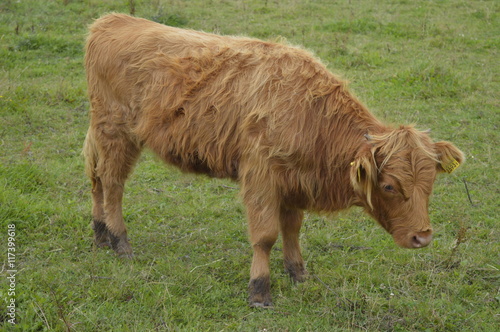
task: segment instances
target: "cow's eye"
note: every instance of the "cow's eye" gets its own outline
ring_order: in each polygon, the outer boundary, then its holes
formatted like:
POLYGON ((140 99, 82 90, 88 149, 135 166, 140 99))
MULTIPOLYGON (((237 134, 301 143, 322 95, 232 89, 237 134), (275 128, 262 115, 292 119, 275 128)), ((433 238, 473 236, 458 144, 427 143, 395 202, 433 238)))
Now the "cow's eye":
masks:
POLYGON ((393 186, 391 185, 385 185, 384 188, 385 191, 388 192, 393 192, 395 191, 393 186))

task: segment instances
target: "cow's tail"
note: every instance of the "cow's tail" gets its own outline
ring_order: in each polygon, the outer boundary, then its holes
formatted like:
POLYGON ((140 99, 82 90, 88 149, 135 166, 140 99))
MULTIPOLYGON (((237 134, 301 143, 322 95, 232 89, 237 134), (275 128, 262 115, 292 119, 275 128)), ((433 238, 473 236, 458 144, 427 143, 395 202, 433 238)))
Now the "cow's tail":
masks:
POLYGON ((85 172, 90 179, 94 181, 97 178, 96 171, 98 160, 98 155, 97 148, 95 140, 94 132, 91 126, 90 126, 87 133, 84 143, 82 154, 85 159, 85 172))

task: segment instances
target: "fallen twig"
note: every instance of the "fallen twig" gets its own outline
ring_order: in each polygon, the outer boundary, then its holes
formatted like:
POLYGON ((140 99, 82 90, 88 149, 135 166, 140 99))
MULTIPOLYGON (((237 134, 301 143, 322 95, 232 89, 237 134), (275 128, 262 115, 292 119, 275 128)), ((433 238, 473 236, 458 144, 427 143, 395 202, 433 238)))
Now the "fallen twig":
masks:
POLYGON ((468 198, 471 205, 471 206, 475 207, 476 206, 472 201, 468 188, 466 179, 464 177, 462 180, 464 184, 468 198))

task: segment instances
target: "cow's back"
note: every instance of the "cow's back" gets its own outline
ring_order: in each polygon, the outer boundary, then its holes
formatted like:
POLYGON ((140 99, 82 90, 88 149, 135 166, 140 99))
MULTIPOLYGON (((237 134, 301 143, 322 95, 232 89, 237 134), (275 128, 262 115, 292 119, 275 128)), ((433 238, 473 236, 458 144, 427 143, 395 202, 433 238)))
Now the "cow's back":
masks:
POLYGON ((307 154, 313 153, 324 118, 319 113, 324 112, 323 97, 342 84, 322 64, 306 51, 285 45, 265 42, 249 38, 228 37, 169 27, 145 20, 118 14, 111 14, 96 21, 90 28, 91 32, 87 42, 86 63, 90 94, 114 104, 113 112, 124 112, 121 116, 113 115, 128 124, 131 133, 166 160, 188 171, 207 173, 213 176, 237 178, 241 158, 252 158, 272 160, 279 164, 297 167, 302 161, 311 159, 307 154), (299 136, 307 130, 312 133, 313 137, 299 136))

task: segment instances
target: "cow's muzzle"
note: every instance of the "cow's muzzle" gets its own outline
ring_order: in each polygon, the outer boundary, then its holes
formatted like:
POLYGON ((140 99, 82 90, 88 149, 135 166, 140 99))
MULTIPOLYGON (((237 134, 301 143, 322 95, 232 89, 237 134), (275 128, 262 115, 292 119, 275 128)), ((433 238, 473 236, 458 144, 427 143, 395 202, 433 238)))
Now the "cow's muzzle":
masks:
POLYGON ((432 230, 428 230, 426 231, 417 233, 411 237, 411 247, 414 248, 419 248, 426 247, 432 240, 432 230))
POLYGON ((402 234, 398 234, 397 232, 393 233, 394 241, 400 246, 404 248, 416 249, 425 247, 431 243, 432 239, 432 228, 427 230, 418 232, 411 232, 404 235, 402 234))

